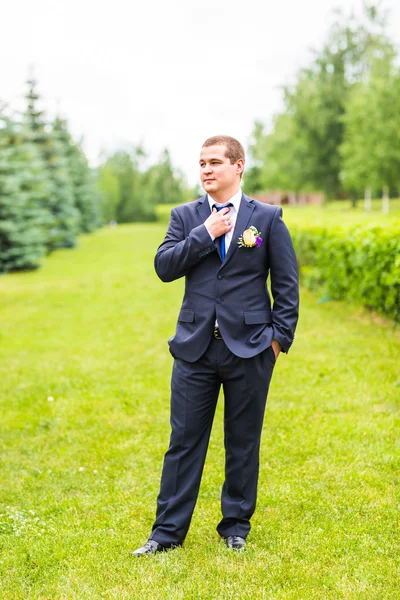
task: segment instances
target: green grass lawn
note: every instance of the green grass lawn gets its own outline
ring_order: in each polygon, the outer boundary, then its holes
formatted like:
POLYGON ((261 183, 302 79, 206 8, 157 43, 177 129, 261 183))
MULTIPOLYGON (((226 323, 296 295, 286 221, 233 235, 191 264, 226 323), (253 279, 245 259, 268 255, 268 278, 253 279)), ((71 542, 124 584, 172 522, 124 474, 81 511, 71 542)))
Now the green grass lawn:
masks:
POLYGON ((383 225, 400 221, 400 199, 391 200, 389 213, 386 215, 382 213, 382 204, 381 200, 372 200, 372 211, 365 211, 363 201, 359 200, 356 207, 352 207, 350 201, 332 201, 322 206, 295 206, 294 207, 284 206, 283 208, 285 220, 289 224, 319 225, 324 226, 339 225, 345 227, 350 227, 355 225, 374 224, 383 225))
POLYGON ((172 360, 167 349, 167 339, 174 331, 183 283, 162 284, 153 271, 153 254, 164 233, 165 224, 119 226, 82 237, 78 249, 54 252, 37 272, 0 277, 0 545, 0 599, 233 599, 399 599, 400 562, 399 522, 400 518, 399 477, 400 332, 389 323, 356 307, 332 302, 324 303, 302 290, 301 315, 296 340, 288 356, 279 357, 269 396, 262 443, 258 505, 245 553, 229 553, 214 529, 220 518, 219 498, 223 477, 222 397, 218 408, 199 499, 184 548, 151 557, 131 558, 128 552, 146 541, 154 516, 162 459, 169 437, 169 380, 172 360))
MULTIPOLYGON (((396 221, 400 221, 400 199, 392 199, 390 202, 390 211, 388 215, 382 214, 382 204, 381 200, 374 199, 372 202, 372 210, 368 212, 364 210, 363 200, 358 200, 357 205, 354 209, 349 200, 337 201, 331 201, 322 206, 315 205, 303 206, 291 206, 287 205, 283 206, 284 219, 288 224, 329 226, 334 225, 349 226, 372 223, 384 225, 396 221)), ((159 218, 165 222, 168 221, 169 215, 171 209, 171 205, 158 205, 157 210, 159 218)))

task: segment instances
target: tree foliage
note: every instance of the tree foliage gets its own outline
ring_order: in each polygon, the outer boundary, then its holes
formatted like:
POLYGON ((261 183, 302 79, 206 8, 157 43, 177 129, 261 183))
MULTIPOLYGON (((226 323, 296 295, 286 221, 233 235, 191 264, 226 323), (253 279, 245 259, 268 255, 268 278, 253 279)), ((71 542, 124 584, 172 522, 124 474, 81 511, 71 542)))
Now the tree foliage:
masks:
POLYGON ((386 19, 376 2, 364 5, 363 15, 358 19, 353 15, 347 17, 338 11, 321 50, 315 51, 313 59, 309 65, 298 72, 294 85, 284 87, 284 111, 275 116, 269 130, 260 122, 255 122, 250 150, 250 154, 259 170, 258 183, 260 190, 275 188, 297 191, 320 190, 328 197, 340 197, 344 192, 361 190, 366 186, 365 173, 374 181, 374 186, 392 185, 388 171, 393 172, 393 152, 383 140, 387 135, 393 143, 393 127, 388 124, 397 107, 394 99, 399 96, 396 76, 385 78, 396 54, 394 45, 386 34, 386 19), (381 174, 378 163, 369 156, 364 160, 368 148, 375 148, 379 137, 379 161, 392 165, 385 167, 386 175, 381 174), (373 127, 367 127, 366 118, 375 120, 373 127), (359 108, 363 111, 362 116, 358 113, 359 108))
POLYGON ((51 123, 47 121, 44 110, 40 106, 40 98, 36 88, 36 82, 32 77, 28 80, 27 105, 21 121, 4 108, 0 109, 0 272, 35 268, 39 266, 41 257, 57 248, 71 248, 75 246, 78 233, 90 233, 101 224, 102 220, 94 174, 80 145, 74 141, 68 130, 66 121, 58 117, 51 123))
POLYGON ((59 116, 57 116, 53 123, 53 132, 56 139, 60 143, 60 148, 65 159, 69 179, 72 185, 72 192, 74 204, 79 213, 79 233, 88 233, 92 232, 100 225, 101 221, 99 198, 94 175, 89 166, 88 161, 80 145, 74 141, 68 129, 67 121, 59 116))
POLYGON ((343 121, 345 126, 345 133, 343 142, 340 148, 343 164, 343 183, 347 189, 355 189, 370 188, 375 192, 386 187, 394 189, 399 185, 400 157, 400 70, 393 64, 385 65, 380 61, 372 69, 368 79, 354 87, 348 101, 343 121))
POLYGON ((37 108, 39 97, 36 91, 36 83, 34 79, 28 80, 27 109, 25 116, 25 122, 28 129, 27 134, 27 140, 36 146, 44 162, 50 184, 47 200, 47 207, 51 217, 47 243, 50 251, 56 248, 75 246, 77 236, 79 229, 79 212, 76 206, 73 191, 73 186, 68 169, 68 164, 63 145, 55 131, 46 124, 43 111, 37 108))
POLYGON ((147 167, 147 156, 142 147, 138 146, 129 151, 128 150, 118 151, 106 159, 99 169, 98 176, 98 186, 102 195, 103 214, 107 220, 115 220, 119 222, 152 221, 156 219, 156 207, 158 203, 179 204, 190 198, 192 192, 186 188, 184 180, 181 174, 173 168, 168 150, 164 150, 158 162, 147 167))
POLYGON ((43 163, 35 146, 27 142, 20 127, 9 118, 0 114, 0 272, 36 268, 46 251, 46 233, 49 223, 49 214, 46 208, 46 200, 48 192, 48 181, 43 176, 43 163))

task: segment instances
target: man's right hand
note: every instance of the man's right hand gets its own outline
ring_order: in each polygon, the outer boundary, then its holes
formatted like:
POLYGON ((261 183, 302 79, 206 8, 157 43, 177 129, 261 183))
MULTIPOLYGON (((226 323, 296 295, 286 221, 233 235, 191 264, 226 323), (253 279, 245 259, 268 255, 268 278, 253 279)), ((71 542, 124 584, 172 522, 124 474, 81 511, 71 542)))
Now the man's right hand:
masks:
POLYGON ((214 207, 211 214, 204 223, 205 226, 210 235, 213 239, 217 238, 231 230, 232 227, 231 220, 229 216, 230 208, 226 207, 219 211, 214 207))

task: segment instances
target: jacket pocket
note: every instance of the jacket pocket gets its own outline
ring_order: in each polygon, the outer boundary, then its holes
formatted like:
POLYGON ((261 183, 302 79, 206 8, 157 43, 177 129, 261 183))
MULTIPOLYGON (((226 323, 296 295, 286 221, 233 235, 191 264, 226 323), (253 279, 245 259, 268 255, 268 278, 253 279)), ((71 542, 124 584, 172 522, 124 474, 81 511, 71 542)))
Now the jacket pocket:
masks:
POLYGON ((259 311, 250 311, 244 312, 244 320, 247 325, 262 324, 272 324, 272 315, 270 310, 261 310, 259 311))
POLYGON ((181 310, 178 317, 178 321, 183 322, 190 323, 194 322, 195 313, 193 309, 181 309, 181 310))

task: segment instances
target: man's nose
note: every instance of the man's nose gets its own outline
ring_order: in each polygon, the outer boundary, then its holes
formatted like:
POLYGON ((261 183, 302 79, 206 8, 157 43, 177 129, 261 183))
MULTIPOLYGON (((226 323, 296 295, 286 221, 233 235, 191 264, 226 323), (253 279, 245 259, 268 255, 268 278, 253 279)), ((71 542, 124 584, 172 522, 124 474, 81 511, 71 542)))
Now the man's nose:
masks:
POLYGON ((206 173, 210 173, 212 172, 212 168, 210 164, 206 164, 204 167, 204 172, 206 173))

